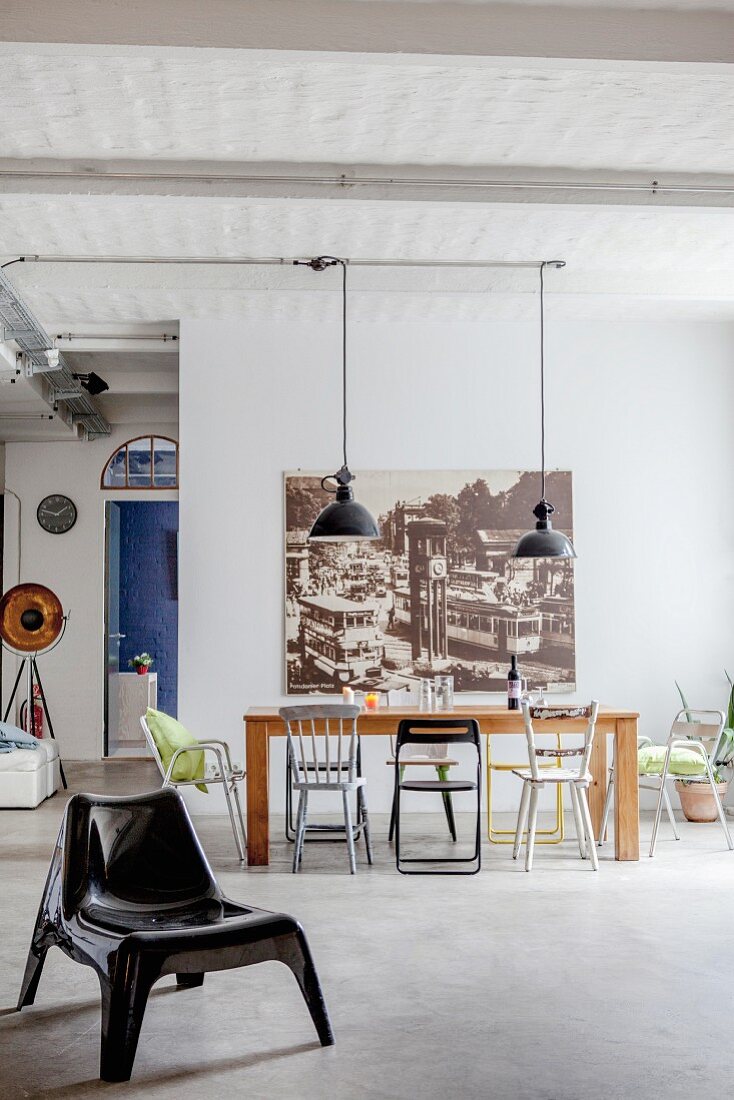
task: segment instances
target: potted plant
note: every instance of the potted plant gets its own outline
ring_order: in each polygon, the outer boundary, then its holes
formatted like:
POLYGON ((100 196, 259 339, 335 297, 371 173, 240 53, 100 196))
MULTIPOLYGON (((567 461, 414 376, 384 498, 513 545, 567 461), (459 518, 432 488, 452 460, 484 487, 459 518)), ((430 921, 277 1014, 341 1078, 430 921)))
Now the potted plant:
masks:
POLYGON ((143 675, 147 673, 154 662, 154 658, 149 653, 145 652, 135 656, 128 661, 128 665, 133 668, 134 668, 138 675, 143 675))
MULTIPOLYGON (((712 822, 717 820, 718 812, 711 788, 709 783, 695 780, 677 779, 674 785, 679 796, 681 807, 687 820, 693 822, 712 822)), ((714 775, 718 796, 722 804, 728 790, 728 782, 725 778, 721 769, 730 765, 734 759, 734 686, 728 672, 724 671, 730 686, 726 717, 726 726, 722 732, 715 761, 714 775)), ((683 706, 686 710, 690 709, 679 684, 676 682, 683 706)))
MULTIPOLYGON (((717 820, 718 812, 710 784, 706 782, 692 780, 676 779, 675 788, 679 796, 681 807, 687 820, 691 822, 712 822, 717 820)), ((728 790, 728 782, 722 778, 720 770, 716 768, 713 773, 719 799, 722 803, 728 790)))

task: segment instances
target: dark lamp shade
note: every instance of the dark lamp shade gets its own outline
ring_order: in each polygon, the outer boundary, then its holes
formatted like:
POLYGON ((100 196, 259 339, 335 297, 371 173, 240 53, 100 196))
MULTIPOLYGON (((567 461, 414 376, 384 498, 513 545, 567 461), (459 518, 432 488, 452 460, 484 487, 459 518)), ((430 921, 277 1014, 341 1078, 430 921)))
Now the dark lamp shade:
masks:
POLYGON ((326 506, 318 516, 309 533, 309 540, 340 541, 354 541, 380 538, 380 530, 375 520, 366 508, 353 499, 337 499, 326 506))
POLYGON ((537 529, 529 531, 522 535, 517 544, 513 553, 512 558, 577 558, 573 545, 566 535, 559 531, 554 530, 549 526, 542 529, 539 524, 537 529))

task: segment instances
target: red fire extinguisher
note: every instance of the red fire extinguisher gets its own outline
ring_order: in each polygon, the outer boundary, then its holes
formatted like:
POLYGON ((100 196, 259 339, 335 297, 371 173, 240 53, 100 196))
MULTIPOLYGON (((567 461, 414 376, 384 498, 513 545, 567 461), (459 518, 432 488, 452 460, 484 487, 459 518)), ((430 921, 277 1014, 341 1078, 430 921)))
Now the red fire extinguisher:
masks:
POLYGON ((34 683, 33 688, 33 719, 34 729, 32 729, 30 716, 28 709, 27 701, 24 701, 21 706, 21 724, 23 729, 28 733, 34 733, 37 738, 43 738, 43 710, 39 685, 34 683))

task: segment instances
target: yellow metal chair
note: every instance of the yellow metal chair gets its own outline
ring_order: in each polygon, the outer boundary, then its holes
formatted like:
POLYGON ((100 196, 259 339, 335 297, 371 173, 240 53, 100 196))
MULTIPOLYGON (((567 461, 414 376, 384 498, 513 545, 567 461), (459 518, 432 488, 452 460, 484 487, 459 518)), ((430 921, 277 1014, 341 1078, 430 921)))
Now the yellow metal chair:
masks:
MULTIPOLYGON (((488 838, 492 844, 514 844, 516 829, 497 829, 493 828, 492 803, 492 772, 510 772, 518 768, 525 767, 525 760, 521 763, 493 763, 491 756, 491 735, 487 734, 486 766, 487 770, 487 804, 488 838)), ((565 835, 562 784, 558 784, 556 794, 556 818, 555 825, 551 830, 536 830, 537 844, 557 844, 563 842, 565 835)), ((554 763, 538 765, 542 768, 559 768, 563 765, 559 756, 554 763)), ((556 734, 556 747, 561 750, 561 734, 556 734)))

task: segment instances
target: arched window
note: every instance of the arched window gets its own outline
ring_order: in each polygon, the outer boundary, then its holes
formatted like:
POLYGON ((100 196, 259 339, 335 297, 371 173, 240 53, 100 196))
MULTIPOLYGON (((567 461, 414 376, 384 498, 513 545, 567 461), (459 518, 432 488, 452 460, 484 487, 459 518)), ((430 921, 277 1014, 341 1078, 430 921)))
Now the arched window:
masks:
POLYGON ((128 440, 110 457, 103 470, 100 488, 132 490, 178 489, 178 442, 167 437, 147 435, 128 440))

